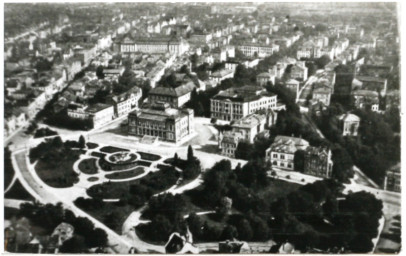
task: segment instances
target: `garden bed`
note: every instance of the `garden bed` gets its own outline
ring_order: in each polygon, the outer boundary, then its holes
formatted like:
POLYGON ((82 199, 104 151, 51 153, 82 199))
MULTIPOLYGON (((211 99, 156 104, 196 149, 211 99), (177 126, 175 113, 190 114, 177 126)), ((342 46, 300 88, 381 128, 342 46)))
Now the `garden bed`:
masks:
MULTIPOLYGON (((171 168, 166 168, 153 173, 151 173, 139 179, 129 181, 121 182, 107 182, 100 184, 95 185, 87 189, 87 194, 92 197, 96 198, 111 199, 124 199, 128 198, 131 193, 129 188, 134 185, 142 186, 143 190, 147 196, 143 201, 147 201, 152 194, 158 193, 167 189, 176 184, 176 182, 179 177, 179 173, 175 169, 171 168), (144 191, 144 190, 148 190, 148 193, 144 191)), ((139 192, 133 194, 137 194, 138 197, 139 192)))
POLYGON ((157 161, 161 159, 161 156, 154 154, 143 152, 137 152, 141 157, 141 159, 151 161, 157 161))
POLYGON ((63 158, 57 159, 53 161, 48 161, 41 159, 36 163, 35 169, 39 177, 48 185, 52 187, 59 188, 66 188, 72 186, 79 181, 78 175, 73 169, 73 164, 78 160, 79 156, 74 154, 72 155, 68 155, 63 158))
POLYGON ((96 163, 97 159, 93 158, 88 158, 90 159, 85 159, 80 162, 78 166, 79 170, 84 173, 89 175, 98 173, 98 169, 96 165, 96 163))
POLYGON ((145 172, 143 168, 141 167, 136 167, 135 169, 127 171, 121 171, 105 175, 105 179, 106 178, 113 180, 117 180, 130 178, 138 176, 144 173, 145 172))
POLYGON ((101 152, 108 153, 126 152, 127 152, 130 150, 121 148, 110 146, 105 146, 100 149, 101 152))
POLYGON ((95 143, 89 142, 87 143, 86 144, 87 148, 90 149, 94 149, 98 147, 99 145, 95 143))
POLYGON ((105 153, 95 152, 91 152, 91 156, 94 156, 99 158, 103 158, 107 155, 105 153))

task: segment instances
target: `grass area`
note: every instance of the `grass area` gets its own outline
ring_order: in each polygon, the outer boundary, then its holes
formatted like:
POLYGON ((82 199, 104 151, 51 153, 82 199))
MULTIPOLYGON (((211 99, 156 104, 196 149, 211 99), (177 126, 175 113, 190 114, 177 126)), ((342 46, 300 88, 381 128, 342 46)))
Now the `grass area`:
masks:
POLYGON ((5 207, 4 208, 4 219, 7 220, 5 219, 10 219, 18 214, 19 210, 15 208, 5 207))
POLYGON ((89 142, 87 143, 86 144, 87 148, 90 149, 94 149, 98 147, 99 145, 95 143, 89 142))
POLYGON ((140 160, 135 162, 137 163, 137 164, 142 166, 149 167, 150 167, 152 163, 150 162, 140 160))
POLYGON ((137 152, 139 155, 140 153, 141 159, 151 161, 157 161, 161 159, 161 156, 154 154, 142 152, 137 152))
POLYGON ((95 152, 91 152, 91 156, 94 156, 99 158, 103 158, 107 155, 105 153, 95 152))
POLYGON ((95 185, 91 187, 87 190, 87 194, 92 197, 96 197, 106 199, 120 199, 127 198, 132 185, 142 185, 151 190, 153 194, 163 191, 167 189, 176 184, 176 182, 179 176, 178 172, 172 168, 166 168, 153 173, 151 173, 139 179, 123 182, 108 182, 100 184, 95 185))
POLYGON ((96 174, 98 171, 98 167, 97 169, 96 163, 97 159, 93 158, 88 158, 90 159, 85 159, 80 162, 78 166, 79 170, 84 173, 87 174, 96 174))
POLYGON ((135 209, 132 205, 124 205, 120 203, 110 202, 103 202, 100 207, 89 209, 83 209, 92 216, 119 234, 121 234, 122 230, 122 225, 128 217, 135 209))
POLYGON ((127 171, 121 171, 105 175, 106 178, 114 180, 125 179, 135 177, 140 175, 145 172, 143 167, 136 167, 135 169, 127 171))
POLYGON ((22 185, 20 181, 17 179, 11 188, 8 192, 4 194, 4 198, 12 199, 25 200, 29 201, 33 201, 35 200, 33 196, 28 192, 26 190, 22 185))
POLYGON ((79 159, 80 152, 76 152, 69 155, 65 155, 65 156, 54 160, 56 161, 47 161, 40 158, 35 166, 35 169, 39 177, 48 185, 52 187, 59 188, 63 188, 70 187, 74 184, 79 181, 78 174, 74 172, 73 168, 73 164, 79 159))
POLYGON ((99 178, 97 177, 89 177, 87 180, 90 182, 94 182, 99 180, 99 178))
POLYGON ((292 192, 296 190, 302 186, 300 184, 292 183, 286 181, 274 179, 270 179, 270 184, 266 187, 257 192, 260 197, 266 198, 270 198, 271 202, 292 192))
POLYGON ((105 146, 100 149, 100 151, 106 153, 110 153, 123 152, 123 151, 127 152, 130 150, 121 148, 110 146, 105 146))

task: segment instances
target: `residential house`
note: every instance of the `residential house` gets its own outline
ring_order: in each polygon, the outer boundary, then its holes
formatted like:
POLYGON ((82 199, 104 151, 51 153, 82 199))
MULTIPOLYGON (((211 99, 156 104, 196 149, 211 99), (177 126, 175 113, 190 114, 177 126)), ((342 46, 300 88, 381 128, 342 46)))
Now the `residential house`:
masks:
POLYGON ((200 249, 196 247, 193 243, 193 239, 191 239, 191 234, 192 233, 188 232, 188 235, 184 236, 180 235, 181 234, 175 232, 171 234, 169 238, 167 243, 165 245, 165 252, 169 254, 198 254, 200 249))
POLYGON ((304 173, 315 176, 325 178, 331 178, 332 174, 333 166, 333 162, 331 159, 332 155, 331 150, 325 147, 316 147, 310 146, 306 148, 304 158, 304 173))
POLYGON ((278 135, 273 142, 270 147, 266 151, 266 161, 270 163, 274 166, 283 169, 294 170, 294 155, 297 150, 304 150, 310 145, 307 141, 303 139, 294 137, 282 136, 278 135))
POLYGON ((314 89, 312 92, 312 100, 315 101, 319 101, 323 103, 324 105, 328 106, 330 105, 331 93, 332 93, 330 88, 326 87, 321 87, 314 89))
POLYGON ((142 91, 141 89, 137 87, 133 87, 133 88, 126 92, 116 95, 109 97, 107 101, 108 103, 113 104, 114 108, 115 116, 119 117, 127 114, 134 110, 134 109, 138 107, 138 103, 140 99, 142 96, 142 91))
POLYGON ((386 172, 384 183, 384 189, 389 191, 398 192, 400 193, 401 191, 401 167, 400 163, 392 167, 388 170, 386 172))
POLYGON ((209 78, 214 81, 218 84, 222 82, 224 80, 229 78, 233 78, 234 76, 234 71, 232 70, 223 69, 216 71, 209 75, 209 78))
POLYGON ((169 87, 157 87, 150 90, 149 94, 148 99, 151 104, 154 104, 159 102, 168 103, 171 107, 176 108, 182 107, 186 103, 191 99, 191 93, 195 87, 194 82, 188 83, 182 85, 175 88, 169 87))
POLYGON ((275 85, 275 78, 276 76, 272 74, 267 72, 263 72, 263 73, 258 74, 256 80, 258 85, 261 86, 266 86, 268 82, 271 82, 272 85, 275 85))
POLYGON ((358 134, 358 130, 360 123, 360 119, 359 117, 355 115, 350 113, 339 115, 338 118, 341 124, 343 131, 342 135, 345 136, 357 136, 358 134))
POLYGON ((298 96, 300 88, 300 82, 294 79, 288 79, 285 83, 286 88, 293 92, 295 96, 295 98, 298 96))
POLYGON ((299 61, 291 67, 290 72, 290 77, 297 80, 302 81, 308 80, 307 79, 308 73, 308 69, 305 65, 305 62, 299 61))
POLYGON ((239 254, 237 253, 245 254, 249 254, 253 252, 247 242, 239 241, 233 241, 225 240, 227 241, 219 242, 219 253, 226 254, 232 254, 230 253, 239 254))
POLYGON ((369 109, 373 111, 378 112, 379 110, 379 95, 378 93, 374 91, 364 90, 356 90, 351 92, 352 100, 355 107, 359 109, 369 109))
POLYGON ((368 90, 372 91, 377 92, 381 95, 379 96, 385 96, 387 88, 387 79, 378 77, 360 76, 355 76, 352 83, 352 90, 362 89, 363 90, 368 90))

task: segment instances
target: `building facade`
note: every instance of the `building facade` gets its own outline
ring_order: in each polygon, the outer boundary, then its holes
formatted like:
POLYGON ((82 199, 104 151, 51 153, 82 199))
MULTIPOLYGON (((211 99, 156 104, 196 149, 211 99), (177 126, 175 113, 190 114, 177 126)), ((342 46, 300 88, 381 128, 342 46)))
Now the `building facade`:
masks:
POLYGON ((319 177, 327 178, 331 178, 332 175, 333 163, 331 159, 332 154, 330 149, 322 147, 314 147, 310 146, 306 148, 304 158, 304 173, 307 174, 319 177))
POLYGON ((266 92, 266 90, 260 87, 254 86, 244 86, 240 88, 231 88, 225 91, 221 91, 211 99, 211 117, 216 118, 222 120, 229 121, 233 120, 240 119, 250 114, 252 114, 260 110, 264 110, 269 109, 276 110, 277 104, 277 96, 273 94, 266 92))
POLYGON ((294 170, 294 155, 297 150, 305 150, 310 144, 305 140, 300 138, 285 136, 277 136, 274 141, 271 145, 266 151, 266 162, 271 163, 275 167, 288 170, 294 170))
POLYGON ((158 103, 147 109, 142 109, 131 112, 128 117, 128 134, 143 137, 144 135, 157 137, 163 141, 175 142, 176 143, 181 141, 185 137, 193 133, 194 133, 194 111, 191 109, 177 109, 171 108, 169 104, 165 103, 158 103))
POLYGON ((401 172, 400 165, 401 164, 398 164, 387 171, 386 174, 384 182, 384 189, 387 190, 401 193, 401 175, 400 170, 401 172))
POLYGON ((149 93, 148 99, 151 104, 162 103, 168 103, 171 107, 176 108, 182 107, 185 103, 189 101, 191 97, 191 93, 195 87, 193 83, 189 83, 182 85, 175 88, 163 87, 157 87, 152 89, 149 93))
POLYGON ((338 117, 339 121, 340 120, 343 131, 342 135, 345 136, 357 136, 358 134, 358 130, 360 123, 360 118, 353 114, 347 113, 338 117))

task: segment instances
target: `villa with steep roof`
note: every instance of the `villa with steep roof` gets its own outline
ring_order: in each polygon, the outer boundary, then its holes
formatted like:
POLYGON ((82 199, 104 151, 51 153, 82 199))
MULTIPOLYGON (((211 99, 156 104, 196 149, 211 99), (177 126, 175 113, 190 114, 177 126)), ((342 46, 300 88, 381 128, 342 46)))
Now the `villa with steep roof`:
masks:
POLYGON ((168 103, 171 107, 176 108, 182 107, 185 103, 189 101, 191 96, 191 93, 195 87, 194 83, 187 83, 182 85, 175 88, 169 87, 157 87, 152 89, 149 93, 148 99, 151 104, 162 103, 168 103))
POLYGON ((343 128, 343 136, 357 136, 358 134, 358 130, 360 122, 360 118, 359 117, 355 115, 350 113, 346 113, 339 116, 338 117, 339 121, 340 120, 342 128, 343 128))
POLYGON ((294 170, 294 155, 297 150, 305 150, 309 145, 308 141, 301 138, 285 136, 280 136, 279 134, 271 145, 266 151, 266 162, 270 163, 274 166, 283 169, 294 170))

